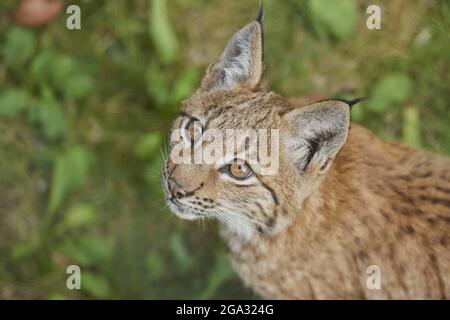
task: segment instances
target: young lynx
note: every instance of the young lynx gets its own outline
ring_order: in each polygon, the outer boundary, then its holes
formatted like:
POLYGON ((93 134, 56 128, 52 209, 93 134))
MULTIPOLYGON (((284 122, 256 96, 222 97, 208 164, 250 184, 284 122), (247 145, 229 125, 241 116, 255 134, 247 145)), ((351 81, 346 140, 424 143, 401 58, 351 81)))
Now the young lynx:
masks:
MULTIPOLYGON (((263 80, 263 33, 261 12, 257 20, 248 24, 234 35, 218 60, 209 67, 199 88, 181 107, 181 112, 174 124, 174 132, 180 129, 191 154, 208 143, 201 138, 209 129, 224 133, 229 129, 266 129, 272 132, 279 132, 278 169, 275 174, 261 174, 261 164, 248 162, 233 150, 224 149, 223 160, 211 163, 180 162, 169 159, 163 167, 162 180, 169 207, 177 216, 189 220, 214 216, 221 222, 222 234, 226 238, 233 266, 245 283, 265 298, 308 299, 450 299, 450 162, 445 159, 392 142, 382 141, 366 129, 350 122, 351 105, 359 101, 325 100, 306 105, 294 100, 288 100, 271 91, 263 80), (380 286, 371 284, 374 276, 380 286)), ((171 152, 177 145, 176 138, 170 145, 171 152)))

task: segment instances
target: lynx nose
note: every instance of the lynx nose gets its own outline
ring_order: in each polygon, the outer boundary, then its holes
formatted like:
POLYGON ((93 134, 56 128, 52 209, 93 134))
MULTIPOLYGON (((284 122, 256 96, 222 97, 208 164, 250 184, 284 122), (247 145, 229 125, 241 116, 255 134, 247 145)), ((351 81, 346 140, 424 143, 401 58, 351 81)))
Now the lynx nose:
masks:
POLYGON ((174 180, 170 178, 169 177, 168 182, 169 190, 172 196, 178 199, 179 199, 185 196, 186 194, 185 190, 174 180))

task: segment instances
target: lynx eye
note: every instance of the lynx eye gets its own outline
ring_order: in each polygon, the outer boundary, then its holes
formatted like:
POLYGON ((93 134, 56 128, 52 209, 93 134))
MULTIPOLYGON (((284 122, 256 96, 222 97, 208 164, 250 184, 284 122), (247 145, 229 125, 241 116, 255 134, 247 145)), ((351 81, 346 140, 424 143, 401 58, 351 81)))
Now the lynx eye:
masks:
POLYGON ((225 166, 225 171, 233 178, 239 180, 244 180, 248 178, 253 175, 253 172, 249 165, 247 165, 244 161, 236 159, 231 163, 225 166))
POLYGON ((197 141, 199 140, 202 135, 203 131, 203 128, 201 122, 196 118, 190 118, 186 124, 184 129, 185 129, 186 140, 193 144, 197 141))

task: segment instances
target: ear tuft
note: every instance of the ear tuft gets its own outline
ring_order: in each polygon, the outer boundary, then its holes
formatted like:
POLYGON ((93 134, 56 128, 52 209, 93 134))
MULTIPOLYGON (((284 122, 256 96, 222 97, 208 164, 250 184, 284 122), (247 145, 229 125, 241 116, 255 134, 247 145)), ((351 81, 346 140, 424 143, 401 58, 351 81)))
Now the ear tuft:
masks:
POLYGON ((302 174, 310 173, 321 174, 325 172, 334 158, 345 142, 348 134, 350 119, 350 109, 347 103, 337 100, 327 100, 293 110, 283 116, 288 125, 288 131, 285 141, 287 155, 302 174))
POLYGON ((366 95, 361 97, 350 100, 338 99, 335 100, 341 101, 345 103, 352 109, 352 107, 358 103, 363 101, 367 99, 366 95))
POLYGON ((263 21, 265 13, 264 10, 263 5, 261 0, 260 5, 260 6, 258 14, 256 21, 262 26, 263 26, 263 21))
POLYGON ((261 58, 262 64, 264 61, 264 30, 263 21, 265 16, 265 12, 263 7, 262 0, 261 0, 259 12, 256 20, 259 24, 261 29, 261 58))

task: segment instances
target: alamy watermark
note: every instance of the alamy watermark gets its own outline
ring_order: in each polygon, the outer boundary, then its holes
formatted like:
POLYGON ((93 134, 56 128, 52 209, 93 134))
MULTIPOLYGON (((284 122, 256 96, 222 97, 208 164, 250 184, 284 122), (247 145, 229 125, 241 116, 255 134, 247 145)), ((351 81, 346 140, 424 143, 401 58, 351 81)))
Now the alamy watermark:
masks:
POLYGON ((381 288, 381 268, 377 265, 371 265, 367 267, 366 272, 369 275, 366 282, 367 288, 370 290, 380 290, 381 288))
MULTIPOLYGON (((79 6, 71 4, 67 8, 65 13, 69 15, 66 20, 66 25, 67 29, 72 30, 81 30, 81 10, 79 6)), ((366 20, 366 27, 371 30, 377 30, 381 29, 381 9, 379 5, 372 4, 367 7, 366 12, 370 16, 366 20)))
POLYGON ((173 145, 170 156, 172 162, 178 164, 200 164, 218 166, 224 165, 236 159, 241 160, 252 166, 255 172, 264 175, 274 175, 278 172, 279 166, 280 136, 279 129, 227 129, 223 130, 213 129, 209 129, 202 133, 200 137, 194 142, 185 129, 177 129, 172 132, 170 140, 173 145))
POLYGON ((367 18, 366 23, 366 25, 368 29, 372 30, 377 29, 377 30, 381 29, 381 8, 377 5, 369 5, 367 8, 366 13, 371 15, 367 18))
POLYGON ((81 288, 81 270, 79 266, 77 265, 71 265, 67 267, 66 272, 69 275, 66 281, 66 286, 69 290, 73 290, 75 289, 80 290, 81 288))
POLYGON ((66 14, 70 15, 66 18, 66 27, 70 30, 80 30, 81 28, 81 10, 79 6, 77 5, 69 5, 66 10, 66 14))

